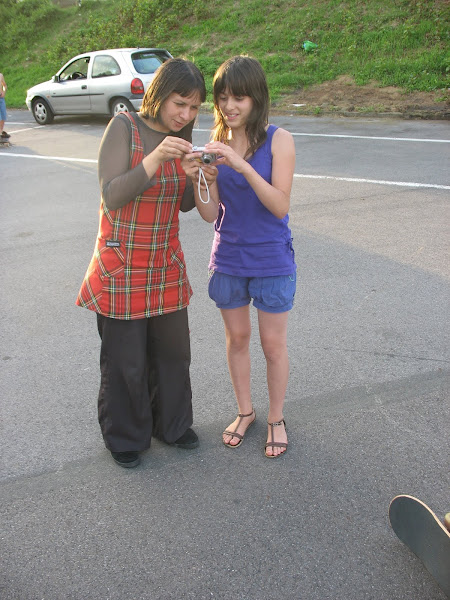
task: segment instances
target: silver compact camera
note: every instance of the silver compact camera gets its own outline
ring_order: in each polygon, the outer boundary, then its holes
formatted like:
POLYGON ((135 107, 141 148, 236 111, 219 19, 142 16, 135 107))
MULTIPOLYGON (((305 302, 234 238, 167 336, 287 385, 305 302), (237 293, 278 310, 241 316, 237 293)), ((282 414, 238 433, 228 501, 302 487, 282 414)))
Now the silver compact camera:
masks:
POLYGON ((205 147, 203 146, 193 146, 192 151, 193 152, 202 152, 202 156, 197 159, 204 164, 208 165, 216 161, 217 157, 216 153, 205 152, 205 147))

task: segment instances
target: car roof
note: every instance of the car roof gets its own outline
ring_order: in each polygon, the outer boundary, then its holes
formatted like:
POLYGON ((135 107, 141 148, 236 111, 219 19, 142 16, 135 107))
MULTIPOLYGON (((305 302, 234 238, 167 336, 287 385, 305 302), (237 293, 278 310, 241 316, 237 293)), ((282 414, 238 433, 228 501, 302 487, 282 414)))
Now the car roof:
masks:
POLYGON ((79 54, 78 56, 92 55, 97 54, 101 54, 105 52, 123 52, 146 51, 154 51, 163 52, 171 56, 169 51, 167 49, 158 47, 148 48, 150 47, 135 47, 133 48, 116 48, 99 50, 95 51, 91 51, 79 54))
POLYGON ((90 51, 83 53, 77 55, 72 57, 63 64, 59 69, 57 73, 58 74, 63 71, 66 66, 76 60, 88 57, 93 58, 96 56, 101 55, 105 53, 112 53, 130 54, 133 52, 138 52, 142 51, 147 52, 163 53, 168 59, 173 57, 171 53, 167 49, 158 47, 156 48, 138 47, 133 48, 123 48, 107 49, 94 51, 90 51))

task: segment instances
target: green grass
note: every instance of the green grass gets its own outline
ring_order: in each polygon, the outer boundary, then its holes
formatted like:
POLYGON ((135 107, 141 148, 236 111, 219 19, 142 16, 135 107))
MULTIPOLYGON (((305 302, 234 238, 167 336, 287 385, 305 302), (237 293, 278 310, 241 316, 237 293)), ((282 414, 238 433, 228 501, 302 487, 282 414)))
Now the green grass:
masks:
POLYGON ((50 0, 2 0, 0 7, 0 22, 2 26, 2 54, 0 67, 8 84, 7 106, 23 108, 27 88, 50 77, 71 57, 81 52, 111 47, 156 46, 166 47, 174 56, 183 56, 195 62, 204 73, 210 95, 212 75, 223 60, 235 54, 248 54, 260 60, 266 72, 273 100, 297 89, 348 75, 360 85, 375 81, 382 86, 396 86, 407 91, 427 91, 442 90, 442 97, 449 85, 450 64, 449 39, 450 8, 447 0, 323 0, 142 0, 82 0, 81 7, 73 0, 72 5, 62 8, 50 0), (301 46, 306 39, 317 43, 319 48, 308 54, 301 46))

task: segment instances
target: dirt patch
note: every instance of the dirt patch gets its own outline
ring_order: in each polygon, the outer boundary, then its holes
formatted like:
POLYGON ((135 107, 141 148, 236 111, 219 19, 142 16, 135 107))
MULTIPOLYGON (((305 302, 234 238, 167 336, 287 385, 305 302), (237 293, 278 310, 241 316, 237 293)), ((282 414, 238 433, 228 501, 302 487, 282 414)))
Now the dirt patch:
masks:
POLYGON ((321 115, 340 114, 346 116, 388 116, 404 118, 443 119, 450 119, 450 97, 449 90, 441 90, 433 92, 413 92, 409 93, 394 87, 381 87, 375 83, 364 86, 357 86, 350 77, 342 76, 336 80, 296 91, 284 96, 272 105, 271 114, 314 115, 321 115))

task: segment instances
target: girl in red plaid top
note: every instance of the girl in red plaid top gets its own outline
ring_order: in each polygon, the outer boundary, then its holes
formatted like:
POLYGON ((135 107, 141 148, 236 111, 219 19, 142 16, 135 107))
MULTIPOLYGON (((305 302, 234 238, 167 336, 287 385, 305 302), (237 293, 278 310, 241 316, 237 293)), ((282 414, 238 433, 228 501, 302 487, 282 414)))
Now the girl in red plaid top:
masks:
POLYGON ((194 169, 186 157, 192 150, 191 140, 193 124, 206 93, 203 76, 194 64, 181 59, 170 59, 160 67, 146 93, 139 113, 122 113, 111 120, 102 139, 99 155, 99 178, 101 193, 99 228, 93 255, 76 303, 97 313, 97 323, 101 341, 101 382, 98 400, 99 421, 105 444, 118 464, 124 467, 133 467, 140 463, 139 453, 149 448, 152 436, 180 448, 195 448, 199 441, 191 426, 193 421, 189 370, 190 362, 190 347, 187 312, 191 291, 179 238, 179 210, 186 211, 194 207, 192 184, 183 168, 194 169))

